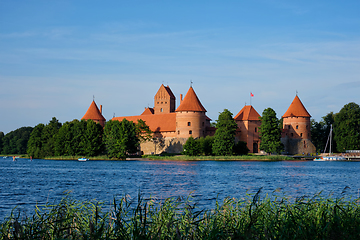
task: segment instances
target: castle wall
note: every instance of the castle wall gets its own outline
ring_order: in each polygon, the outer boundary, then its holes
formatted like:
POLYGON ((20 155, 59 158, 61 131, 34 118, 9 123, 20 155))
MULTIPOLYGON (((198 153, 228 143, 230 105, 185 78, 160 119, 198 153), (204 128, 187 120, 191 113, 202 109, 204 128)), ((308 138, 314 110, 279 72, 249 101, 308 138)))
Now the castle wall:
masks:
POLYGON ((141 153, 147 155, 160 154, 164 152, 169 153, 181 153, 183 150, 183 146, 186 142, 188 138, 186 138, 165 137, 161 138, 155 138, 154 140, 140 143, 140 149, 141 153))
POLYGON ((177 138, 189 138, 191 135, 193 138, 204 137, 205 135, 206 123, 206 119, 205 112, 196 112, 191 111, 187 112, 177 112, 176 115, 176 134, 177 138))
POLYGON ((288 137, 294 139, 311 139, 311 135, 310 128, 311 127, 310 122, 310 118, 308 117, 285 117, 287 118, 283 118, 283 127, 284 131, 282 133, 282 138, 288 137))
POLYGON ((237 132, 236 137, 237 137, 239 141, 247 142, 247 146, 250 151, 250 153, 255 153, 259 152, 260 139, 259 138, 259 126, 261 125, 260 121, 236 121, 237 125, 241 132, 237 132))
POLYGON ((307 154, 315 153, 316 151, 316 149, 313 143, 308 139, 300 139, 298 138, 294 139, 287 137, 283 138, 281 138, 281 142, 284 144, 285 148, 285 154, 295 155, 298 154, 309 155, 307 154))
POLYGON ((316 149, 314 145, 311 141, 311 132, 310 117, 287 117, 283 119, 283 128, 281 141, 284 145, 286 155, 287 154, 295 155, 296 154, 303 154, 307 155, 308 154, 315 153, 316 149))

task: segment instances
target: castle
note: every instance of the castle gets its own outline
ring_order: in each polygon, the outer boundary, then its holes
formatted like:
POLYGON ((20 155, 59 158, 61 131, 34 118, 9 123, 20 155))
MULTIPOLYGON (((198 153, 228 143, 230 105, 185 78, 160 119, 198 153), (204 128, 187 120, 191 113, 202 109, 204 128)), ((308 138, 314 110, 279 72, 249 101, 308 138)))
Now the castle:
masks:
MULTIPOLYGON (((140 145, 140 151, 144 154, 158 154, 163 152, 172 153, 178 153, 182 151, 182 146, 190 136, 197 138, 215 135, 216 128, 210 126, 211 119, 206 115, 206 110, 197 96, 192 86, 189 89, 184 98, 180 93, 180 104, 176 109, 176 98, 169 87, 162 84, 155 95, 153 108, 147 107, 141 115, 134 116, 115 117, 111 119, 121 121, 125 118, 129 121, 137 122, 138 119, 143 119, 153 132, 153 141, 143 142, 140 145)), ((283 117, 283 128, 281 140, 285 147, 285 153, 290 154, 307 154, 315 152, 315 146, 311 143, 310 124, 310 115, 305 108, 297 95, 283 117)), ((236 132, 236 141, 245 141, 251 153, 258 153, 260 141, 259 134, 259 128, 261 124, 258 113, 250 104, 243 107, 240 111, 234 118, 237 124, 238 128, 236 132)), ((106 121, 102 114, 102 105, 99 110, 94 100, 82 119, 91 119, 104 126, 106 121)))

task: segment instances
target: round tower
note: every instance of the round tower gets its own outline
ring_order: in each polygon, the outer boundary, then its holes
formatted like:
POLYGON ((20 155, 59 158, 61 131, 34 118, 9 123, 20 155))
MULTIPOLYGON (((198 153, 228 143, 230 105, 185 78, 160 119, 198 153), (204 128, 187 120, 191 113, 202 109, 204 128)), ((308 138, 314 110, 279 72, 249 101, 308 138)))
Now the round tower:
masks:
POLYGON ((296 96, 288 109, 282 117, 283 119, 283 127, 282 136, 281 140, 284 145, 286 154, 310 154, 316 152, 316 148, 311 141, 311 129, 310 120, 311 116, 306 109, 300 100, 298 96, 296 96))
POLYGON ((310 121, 311 115, 309 114, 300 100, 298 96, 296 96, 288 109, 284 115, 282 116, 283 120, 283 128, 284 130, 282 134, 283 136, 281 137, 287 137, 290 139, 307 139, 311 140, 310 121))
POLYGON ((190 88, 185 96, 184 100, 180 99, 181 102, 179 107, 176 110, 176 134, 177 138, 188 138, 191 136, 194 138, 203 137, 205 136, 206 122, 206 109, 202 105, 192 87, 190 88))

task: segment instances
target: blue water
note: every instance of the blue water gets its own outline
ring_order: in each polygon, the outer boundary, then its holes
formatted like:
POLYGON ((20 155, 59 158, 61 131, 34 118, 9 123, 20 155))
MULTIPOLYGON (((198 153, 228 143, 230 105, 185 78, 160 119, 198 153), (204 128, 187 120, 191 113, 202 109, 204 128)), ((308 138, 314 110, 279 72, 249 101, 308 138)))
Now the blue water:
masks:
POLYGON ((144 198, 154 197, 160 201, 166 198, 192 195, 200 208, 214 208, 216 199, 222 200, 226 197, 244 198, 247 193, 254 194, 262 187, 262 194, 271 193, 277 189, 288 196, 299 197, 304 195, 311 196, 323 190, 323 195, 332 194, 336 197, 344 196, 354 198, 359 197, 360 185, 359 177, 360 167, 360 162, 317 162, 307 161, 253 162, 231 161, 89 161, 85 162, 71 161, 39 160, 19 159, 14 162, 9 158, 0 160, 0 221, 10 214, 11 210, 16 206, 25 213, 31 214, 36 204, 52 203, 63 198, 66 191, 71 191, 71 196, 80 200, 95 200, 109 202, 115 198, 120 199, 127 194, 136 199, 140 191, 144 198), (347 192, 342 193, 345 187, 347 192))

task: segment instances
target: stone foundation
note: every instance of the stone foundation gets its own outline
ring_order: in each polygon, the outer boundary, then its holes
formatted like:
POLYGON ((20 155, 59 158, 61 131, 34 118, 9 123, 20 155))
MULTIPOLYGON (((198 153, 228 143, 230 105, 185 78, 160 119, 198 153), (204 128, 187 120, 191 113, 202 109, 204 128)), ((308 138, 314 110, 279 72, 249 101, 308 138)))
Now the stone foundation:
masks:
POLYGON ((142 154, 149 155, 156 154, 160 154, 164 152, 169 153, 181 153, 183 150, 183 146, 186 142, 188 138, 186 138, 185 138, 163 137, 165 138, 155 138, 154 140, 141 143, 140 146, 140 150, 142 154))
POLYGON ((316 152, 316 149, 313 143, 308 139, 293 139, 286 137, 285 138, 281 138, 281 142, 283 143, 285 148, 284 153, 287 154, 291 155, 302 154, 306 155, 311 154, 316 152))

